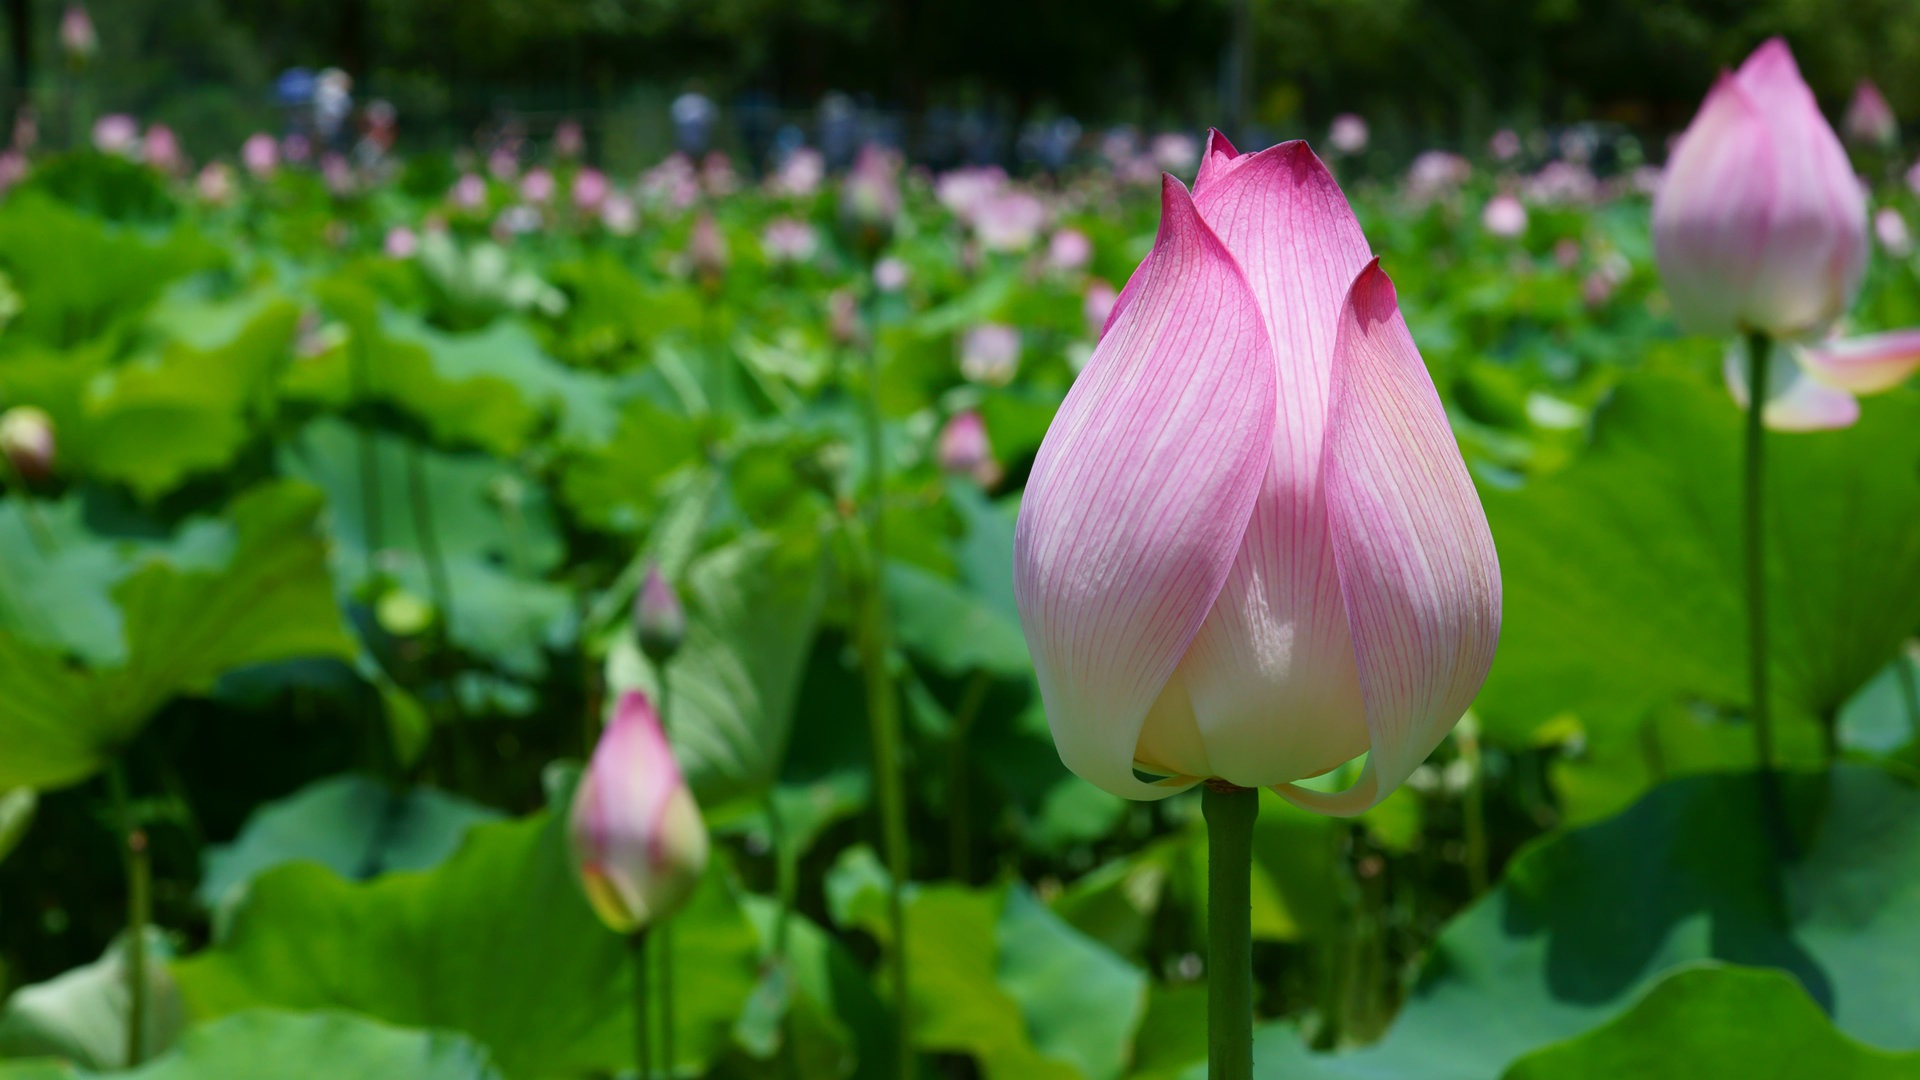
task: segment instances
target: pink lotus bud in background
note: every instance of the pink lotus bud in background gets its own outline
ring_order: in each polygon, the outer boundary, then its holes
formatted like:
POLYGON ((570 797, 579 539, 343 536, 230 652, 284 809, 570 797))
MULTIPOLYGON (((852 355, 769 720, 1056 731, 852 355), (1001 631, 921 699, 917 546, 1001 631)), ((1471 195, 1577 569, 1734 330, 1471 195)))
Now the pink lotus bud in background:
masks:
POLYGON ((1555 262, 1561 269, 1571 271, 1579 265, 1582 252, 1580 241, 1572 237, 1561 237, 1554 243, 1553 256, 1555 262))
POLYGON ((1004 386, 1010 382, 1017 371, 1021 348, 1021 335, 1019 329, 1003 324, 982 324, 969 329, 961 338, 959 367, 963 376, 970 381, 987 385, 1004 386))
POLYGON ((1331 147, 1337 152, 1344 155, 1354 155, 1363 152, 1369 144, 1369 128, 1364 118, 1352 113, 1343 113, 1334 117, 1330 125, 1328 141, 1331 147))
POLYGON ((195 182, 196 191, 202 200, 212 205, 224 205, 232 199, 234 192, 234 177, 232 169, 225 162, 212 162, 203 167, 195 182))
POLYGON ((844 347, 858 344, 862 334, 862 329, 858 298, 851 289, 842 288, 832 291, 827 298, 829 336, 835 343, 844 347))
POLYGON ((971 223, 975 212, 981 205, 999 193, 1007 183, 1006 173, 997 166, 967 166, 947 171, 939 176, 935 183, 935 195, 939 202, 963 222, 971 223))
POLYGON ((763 231, 761 241, 763 252, 768 261, 775 264, 797 264, 809 262, 818 253, 819 239, 817 232, 811 224, 791 218, 782 217, 770 221, 763 231))
POLYGON ((639 210, 634 201, 624 193, 614 192, 607 197, 602 207, 600 215, 603 226, 611 233, 618 236, 630 235, 637 230, 639 223, 639 210))
POLYGON ((1866 271, 1866 205, 1849 160, 1802 78, 1785 43, 1776 37, 1759 47, 1734 74, 1723 74, 1674 148, 1653 206, 1654 249, 1677 321, 1691 332, 1715 335, 1762 332, 1784 339, 1818 334, 1850 306, 1866 271))
POLYGON ((1109 282, 1096 278, 1086 287, 1083 303, 1083 313, 1090 334, 1097 338, 1102 335, 1115 307, 1119 294, 1109 282))
POLYGON ((940 468, 948 474, 969 477, 983 487, 991 487, 999 478, 1002 471, 994 459, 983 419, 977 411, 967 410, 950 418, 938 436, 937 457, 940 468))
POLYGON ((129 157, 139 144, 140 134, 137 122, 130 115, 115 113, 102 116, 95 122, 92 131, 92 140, 96 149, 103 153, 129 157))
POLYGON ((572 119, 562 120, 556 127, 553 139, 553 148, 555 155, 564 160, 578 159, 584 150, 584 132, 579 122, 572 119))
POLYGON ((897 257, 889 256, 876 261, 873 272, 874 287, 885 293, 894 293, 904 289, 909 280, 910 273, 906 263, 897 257))
POLYGON ((48 413, 38 407, 22 405, 11 408, 0 414, 0 454, 14 473, 27 483, 35 483, 44 480, 52 474, 56 461, 56 446, 53 422, 48 413))
POLYGON ((1897 208, 1891 207, 1881 207, 1875 214, 1873 220, 1874 233, 1883 250, 1891 257, 1903 259, 1912 254, 1914 249, 1913 240, 1907 221, 1897 208))
POLYGON ((571 197, 576 209, 589 214, 599 211, 607 198, 610 187, 605 175, 599 169, 583 168, 575 175, 571 187, 571 197))
POLYGON ((1081 269, 1087 265, 1092 255, 1092 245, 1086 234, 1075 228, 1061 228, 1054 232, 1048 244, 1047 261, 1049 268, 1065 272, 1081 269))
POLYGON ((23 153, 32 151, 37 144, 39 131, 36 111, 29 105, 21 104, 16 110, 10 147, 23 153))
POLYGON ((493 148, 489 153, 487 163, 488 174, 494 179, 503 183, 510 182, 519 175, 519 164, 517 155, 512 148, 502 145, 493 148))
POLYGON ((672 915, 691 897, 706 869, 709 837, 653 706, 644 694, 632 691, 623 694, 575 790, 568 820, 569 851, 587 897, 603 923, 618 933, 630 933, 672 915))
POLYGON ((1871 80, 1863 79, 1858 82, 1844 116, 1843 127, 1848 139, 1862 146, 1890 147, 1898 142, 1899 127, 1897 118, 1883 95, 1871 80))
POLYGON ((403 225, 396 225, 386 233, 383 243, 383 251, 387 257, 398 260, 411 259, 418 251, 418 236, 413 230, 403 225))
POLYGON ((168 126, 153 123, 147 128, 142 145, 142 157, 149 166, 162 173, 169 175, 178 175, 186 171, 187 163, 176 136, 168 126))
POLYGON ((729 259, 728 245, 712 213, 702 213, 693 224, 690 234, 686 253, 691 267, 697 276, 716 284, 718 277, 724 273, 729 259))
POLYGON ((1185 174, 1192 171, 1200 159, 1201 145, 1192 135, 1182 132, 1172 132, 1158 135, 1151 142, 1149 152, 1157 168, 1166 173, 1185 174))
POLYGON ((825 160, 820 152, 810 147, 800 146, 788 153, 768 181, 769 187, 774 193, 794 198, 809 198, 817 193, 826 176, 825 160))
POLYGON ((449 197, 455 207, 465 211, 478 211, 485 206, 487 199, 487 182, 477 174, 469 172, 458 178, 451 189, 449 197))
POLYGON ((279 152, 276 140, 269 134, 263 132, 250 135, 241 146, 241 163, 254 178, 263 180, 272 176, 278 167, 279 152))
POLYGON ((300 165, 310 160, 312 153, 312 145, 306 134, 294 133, 286 136, 279 142, 279 151, 281 158, 291 164, 300 165))
POLYGON ((879 146, 868 144, 861 148, 852 167, 842 181, 841 198, 842 213, 856 224, 890 229, 901 211, 901 196, 898 177, 900 165, 898 155, 879 146))
POLYGON ((657 566, 651 566, 636 597, 634 611, 636 639, 643 654, 655 663, 665 663, 679 651, 686 635, 687 623, 685 612, 675 591, 660 573, 657 566))
POLYGON ((1464 157, 1447 151, 1427 150, 1418 155, 1409 167, 1407 182, 1407 194, 1417 202, 1429 202, 1450 194, 1469 179, 1472 173, 1472 166, 1464 157))
POLYGON ((1008 189, 985 200, 976 209, 973 217, 974 235, 984 250, 1000 252, 1021 252, 1033 247, 1046 221, 1046 207, 1037 196, 1022 190, 1008 189))
POLYGON ((29 170, 29 165, 25 154, 15 148, 0 152, 0 193, 4 193, 25 178, 29 170))
POLYGON ((320 169, 323 180, 330 194, 337 198, 342 198, 353 194, 358 185, 352 166, 344 155, 337 152, 329 151, 321 158, 320 169))
POLYGON ((1518 134, 1511 129, 1504 128, 1497 131, 1489 140, 1489 152, 1495 161, 1504 163, 1518 157, 1522 149, 1522 142, 1518 134))
POLYGON ((1128 798, 1158 799, 1212 778, 1250 788, 1273 786, 1295 804, 1334 815, 1362 813, 1406 780, 1472 702, 1492 662, 1500 620, 1500 574, 1487 521, 1432 382, 1350 206, 1326 167, 1299 141, 1240 156, 1216 133, 1192 194, 1168 178, 1157 242, 1122 294, 1109 327, 1048 428, 1023 497, 1015 534, 1014 591, 1051 731, 1065 765, 1100 788, 1128 798), (1353 786, 1333 794, 1295 785, 1367 754, 1353 786))
POLYGON ((519 185, 519 192, 522 200, 533 205, 545 205, 552 199, 556 186, 552 173, 545 169, 536 167, 525 174, 519 185))
POLYGON ((1509 193, 1500 193, 1492 197, 1485 206, 1481 216, 1482 227, 1490 234, 1504 238, 1514 238, 1524 234, 1528 224, 1528 213, 1519 199, 1509 193))
POLYGON ((706 155, 701 165, 700 186, 710 198, 723 198, 739 189, 738 177, 730 159, 723 151, 713 150, 706 155))
POLYGON ((59 24, 58 35, 61 50, 69 66, 77 70, 86 66, 98 53, 98 39, 95 27, 84 5, 70 2, 64 10, 59 24))

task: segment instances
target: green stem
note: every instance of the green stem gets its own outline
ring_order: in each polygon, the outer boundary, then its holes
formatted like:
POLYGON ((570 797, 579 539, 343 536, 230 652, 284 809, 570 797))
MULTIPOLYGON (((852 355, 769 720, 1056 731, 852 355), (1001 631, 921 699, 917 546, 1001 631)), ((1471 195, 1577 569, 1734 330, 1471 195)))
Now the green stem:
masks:
POLYGON ((777 917, 774 931, 773 952, 778 962, 784 965, 787 959, 791 917, 797 891, 797 852, 793 851, 784 815, 779 808, 776 795, 770 791, 764 798, 764 812, 767 816, 770 846, 775 859, 776 881, 777 917))
MULTIPOLYGON (((663 922, 656 929, 658 939, 656 963, 659 975, 660 993, 659 1007, 661 1026, 661 1059, 664 1075, 675 1076, 676 1064, 674 1042, 675 1037, 674 980, 674 949, 671 922, 663 922)), ((669 722, 671 698, 666 661, 654 661, 653 666, 658 699, 657 706, 663 734, 670 732, 669 722)))
POLYGON ((116 759, 109 767, 107 774, 124 849, 123 854, 128 881, 127 898, 128 929, 124 955, 128 987, 128 1005, 126 1035, 126 1064, 130 1069, 143 1063, 147 1005, 146 936, 151 917, 151 869, 146 836, 138 827, 129 792, 124 766, 116 759))
POLYGON ((972 851, 970 801, 969 796, 970 774, 968 755, 969 735, 993 680, 986 672, 977 672, 969 683, 953 718, 953 732, 949 754, 949 850, 952 876, 956 882, 967 883, 972 879, 971 855, 972 851))
POLYGON ((1252 1080, 1252 1065, 1251 860, 1252 829, 1258 812, 1258 790, 1216 787, 1210 784, 1203 789, 1202 804, 1208 838, 1208 1080, 1252 1080))
POLYGON ((1478 897, 1487 890, 1489 883, 1489 857, 1486 821, 1484 769, 1482 755, 1476 735, 1459 739, 1460 752, 1472 768, 1463 797, 1463 811, 1467 869, 1471 895, 1478 897))
POLYGON ((644 927, 630 935, 629 940, 633 961, 633 971, 635 986, 635 1025, 636 1077, 640 1080, 651 1080, 654 1074, 651 1038, 651 1011, 649 1007, 650 967, 648 960, 648 929, 644 927))
POLYGON ((1895 664, 1896 676, 1900 686, 1910 728, 1917 741, 1920 741, 1920 685, 1917 685, 1913 659, 1904 647, 1895 664))
POLYGON ((883 431, 878 398, 879 363, 876 349, 866 350, 865 425, 868 464, 867 531, 867 569, 863 663, 879 808, 882 820, 884 857, 890 876, 888 903, 892 964, 897 1076, 906 1080, 913 1075, 910 1010, 908 942, 904 909, 904 889, 909 876, 904 787, 902 779, 897 692, 890 667, 892 648, 884 585, 885 552, 883 431))
POLYGON ((1763 813, 1778 850, 1785 855, 1790 847, 1776 766, 1770 705, 1767 623, 1764 495, 1766 485, 1764 408, 1768 395, 1770 337, 1761 332, 1750 332, 1747 337, 1749 399, 1745 427, 1743 525, 1745 585, 1748 623, 1750 714, 1754 735, 1763 813))

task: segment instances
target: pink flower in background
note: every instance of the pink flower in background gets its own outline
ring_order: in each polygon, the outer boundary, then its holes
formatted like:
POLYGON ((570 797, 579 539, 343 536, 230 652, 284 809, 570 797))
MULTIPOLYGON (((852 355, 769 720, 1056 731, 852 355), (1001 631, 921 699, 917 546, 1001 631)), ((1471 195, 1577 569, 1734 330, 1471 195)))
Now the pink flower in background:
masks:
POLYGON ((556 184, 552 173, 544 168, 537 167, 528 171, 520 181, 519 193, 522 200, 533 205, 545 205, 550 202, 555 192, 556 184))
POLYGON ((571 198, 575 207, 585 213, 591 214, 597 212, 608 197, 610 186, 605 175, 600 170, 588 167, 576 172, 571 185, 571 198))
POLYGON ((1149 152, 1156 166, 1165 173, 1184 174, 1191 171, 1199 161, 1201 150, 1200 142, 1191 135, 1183 132, 1171 132, 1157 135, 1150 144, 1149 152))
POLYGON ((279 153, 277 141, 269 134, 263 132, 250 135, 244 142, 241 149, 241 160, 248 173, 257 179, 266 179, 272 176, 278 167, 279 153))
POLYGON ((1577 205, 1594 202, 1599 194, 1599 183, 1594 175, 1585 165, 1556 159, 1546 164, 1525 182, 1525 193, 1531 201, 1547 205, 1577 205))
POLYGON ((729 251, 727 242, 712 213, 702 213, 695 221, 690 232, 686 254, 689 264, 697 276, 709 282, 716 282, 724 272, 729 261, 729 251))
POLYGON ((706 868, 709 841, 700 813, 650 701, 640 692, 623 693, 613 719, 606 727, 575 790, 567 822, 570 854, 586 895, 603 923, 616 932, 630 933, 673 914, 691 897, 706 868))
POLYGON ((1501 128, 1489 140, 1489 151, 1494 160, 1501 162, 1510 161, 1518 156, 1522 149, 1522 143, 1518 134, 1510 128, 1501 128))
POLYGON ((601 207, 600 214, 603 226, 611 233, 618 236, 627 236, 637 231, 639 223, 639 211, 634 201, 623 193, 615 192, 608 195, 601 207))
POLYGON ((25 178, 29 170, 27 158, 22 152, 16 149, 9 149, 0 153, 0 193, 4 193, 25 178))
POLYGON ((70 66, 78 69, 86 66, 98 52, 98 37, 94 24, 84 6, 78 3, 69 3, 64 10, 58 28, 58 37, 62 52, 70 66))
POLYGON ((1003 386, 1009 384, 1017 371, 1022 346, 1020 330, 1006 324, 982 324, 969 329, 961 338, 959 367, 963 376, 970 381, 990 386, 1003 386))
POLYGON ((470 212, 481 210, 487 202, 487 185, 485 180, 477 174, 469 172, 458 178, 450 191, 450 200, 457 209, 470 212))
POLYGON ((1363 152, 1369 144, 1369 128, 1364 118, 1352 113, 1343 113, 1335 116, 1330 125, 1328 141, 1333 149, 1342 155, 1354 155, 1363 152))
POLYGON ((839 288, 828 294, 827 301, 829 335, 834 342, 842 346, 852 346, 861 339, 862 327, 858 298, 850 288, 839 288))
POLYGON ((569 119, 561 121, 556 127, 553 139, 553 148, 555 155, 564 160, 573 160, 579 158, 583 152, 585 145, 583 129, 578 120, 569 119))
POLYGON ((92 140, 96 149, 103 153, 129 157, 139 145, 140 131, 137 123, 130 115, 115 113, 102 116, 95 122, 92 132, 92 140))
POLYGON ((984 250, 1000 252, 1020 252, 1031 248, 1037 241, 1046 221, 1046 207, 1038 197, 1024 190, 1009 188, 986 199, 975 210, 973 216, 974 235, 984 250))
POLYGON ((825 159, 820 152, 810 147, 801 146, 787 154, 769 181, 770 188, 777 194, 795 198, 810 198, 818 192, 826 176, 825 159))
POLYGON ((294 133, 286 136, 280 141, 280 156, 287 162, 297 165, 306 163, 312 157, 312 144, 305 134, 294 133))
POLYGON ((1653 203, 1654 248, 1677 320, 1691 332, 1727 336, 1756 330, 1782 339, 1818 336, 1850 306, 1864 276, 1868 251, 1866 205, 1849 160, 1802 78, 1785 43, 1776 37, 1759 47, 1734 74, 1723 74, 1676 145, 1653 203))
POLYGON ((1464 157, 1447 151, 1429 150, 1418 155, 1409 167, 1407 185, 1408 195, 1418 202, 1431 201, 1451 193, 1470 178, 1472 171, 1471 165, 1464 157))
POLYGON ((351 165, 343 154, 330 151, 322 157, 320 165, 323 180, 331 194, 336 197, 345 197, 353 193, 357 186, 357 181, 351 165))
POLYGON ((1056 230, 1049 240, 1047 258, 1049 267, 1058 271, 1068 272, 1084 268, 1092 258, 1092 242, 1080 230, 1068 227, 1056 230))
POLYGON ((703 160, 701 168, 700 184, 707 195, 714 198, 722 198, 738 190, 739 181, 730 158, 722 151, 716 150, 708 153, 703 160))
POLYGON ((1083 312, 1090 334, 1097 338, 1102 335, 1116 305, 1118 293, 1110 283, 1102 279, 1095 279, 1088 284, 1083 297, 1083 312))
POLYGON ((198 196, 205 202, 215 205, 224 205, 232 200, 235 188, 233 170, 223 162, 212 162, 203 167, 196 179, 195 185, 198 196))
POLYGON ((395 225, 386 233, 383 243, 383 252, 387 257, 398 260, 411 259, 418 251, 418 236, 413 230, 403 225, 395 225))
POLYGON ((842 183, 841 204, 843 214, 855 222, 865 225, 891 227, 901 211, 901 195, 898 176, 901 165, 899 154, 874 144, 867 144, 861 148, 842 183))
POLYGON ((814 227, 806 222, 784 217, 771 220, 762 232, 761 243, 767 260, 776 264, 799 264, 811 261, 819 250, 819 236, 814 227))
POLYGON ((36 112, 31 106, 21 105, 16 110, 10 148, 24 152, 30 152, 37 144, 39 131, 36 112))
POLYGON ((971 223, 978 208, 1001 191, 1007 185, 1007 175, 998 166, 967 166, 943 172, 935 182, 935 195, 939 202, 963 222, 971 223))
POLYGON ((1501 193, 1492 197, 1484 207, 1481 217, 1482 227, 1490 234, 1504 238, 1514 238, 1524 234, 1528 224, 1528 212, 1519 199, 1509 193, 1501 193))
MULTIPOLYGON (((1885 391, 1903 384, 1920 366, 1920 327, 1846 339, 1831 339, 1811 344, 1785 343, 1769 355, 1768 398, 1762 412, 1763 421, 1772 431, 1803 432, 1844 428, 1856 422, 1861 411, 1856 397, 1885 391)), ((1743 410, 1751 400, 1745 352, 1736 344, 1727 351, 1723 372, 1730 395, 1743 410)))
POLYGON ((939 434, 936 452, 940 468, 948 474, 969 477, 983 487, 992 487, 1000 478, 1001 470, 994 458, 984 421, 977 411, 969 410, 957 414, 950 418, 939 434))
POLYGON ((1476 694, 1492 662, 1500 620, 1500 571, 1485 517, 1430 377, 1348 203, 1324 165, 1298 141, 1242 156, 1216 134, 1203 161, 1193 194, 1169 178, 1156 245, 1121 294, 1111 324, 1047 430, 1023 497, 1015 535, 1014 591, 1054 740, 1067 767, 1107 791, 1130 798, 1162 798, 1214 777, 1245 788, 1273 786, 1290 801, 1324 813, 1359 814, 1395 789, 1442 739, 1476 694), (1367 754, 1354 786, 1331 795, 1293 785, 1367 754))
POLYGON ((149 166, 167 175, 179 175, 187 169, 187 162, 176 137, 168 126, 153 123, 147 128, 142 145, 142 157, 149 166))
POLYGON ((1913 239, 1907 221, 1897 208, 1883 206, 1875 214, 1873 220, 1874 234, 1882 248, 1890 257, 1905 258, 1914 251, 1913 239))
POLYGON ((699 176, 691 160, 683 154, 674 153, 641 176, 640 185, 643 196, 653 204, 674 209, 684 209, 693 205, 700 198, 699 176))
POLYGON ((877 261, 873 270, 873 279, 876 288, 885 293, 894 293, 904 289, 910 278, 909 270, 905 262, 897 257, 887 256, 877 261))
POLYGON ((492 178, 503 183, 511 182, 519 175, 519 164, 517 155, 512 148, 505 145, 497 145, 489 152, 487 163, 487 171, 492 178))
POLYGON ((1884 96, 1871 80, 1863 79, 1858 82, 1844 117, 1843 127, 1849 139, 1859 144, 1868 146, 1889 147, 1898 142, 1899 132, 1898 120, 1884 96))

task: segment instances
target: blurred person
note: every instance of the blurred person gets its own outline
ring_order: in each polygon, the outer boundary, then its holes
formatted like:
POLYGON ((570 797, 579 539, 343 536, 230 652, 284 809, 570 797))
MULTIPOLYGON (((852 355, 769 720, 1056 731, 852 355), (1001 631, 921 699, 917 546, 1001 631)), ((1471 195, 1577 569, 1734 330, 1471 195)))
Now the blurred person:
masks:
POLYGON ((698 89, 691 87, 671 102, 669 110, 676 146, 682 153, 696 157, 708 150, 718 113, 715 103, 698 89))
POLYGON ((348 132, 347 121, 353 109, 352 78, 346 72, 336 67, 329 67, 321 72, 315 81, 313 96, 314 136, 322 148, 345 151, 348 132))

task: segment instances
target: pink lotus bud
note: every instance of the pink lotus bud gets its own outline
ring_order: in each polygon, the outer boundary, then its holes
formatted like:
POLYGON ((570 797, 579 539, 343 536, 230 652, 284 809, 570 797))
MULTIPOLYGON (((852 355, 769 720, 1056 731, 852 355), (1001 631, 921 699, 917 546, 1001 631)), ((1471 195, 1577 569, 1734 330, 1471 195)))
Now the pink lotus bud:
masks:
POLYGON ((902 209, 898 175, 900 165, 897 155, 876 145, 868 144, 861 149, 842 183, 841 200, 842 213, 857 225, 871 228, 890 229, 902 209))
POLYGON ((639 210, 633 200, 625 194, 615 192, 607 197, 601 209, 601 220, 604 227, 611 233, 618 236, 631 235, 639 227, 639 210))
POLYGON ((1899 141, 1899 128, 1897 118, 1883 95, 1871 80, 1862 79, 1857 85, 1844 117, 1843 126, 1848 138, 1858 144, 1866 146, 1890 147, 1899 141))
POLYGON ((1353 155, 1363 152, 1369 144, 1369 128, 1364 118, 1352 113, 1343 113, 1333 118, 1329 131, 1329 143, 1336 152, 1345 155, 1353 155))
POLYGON ((397 225, 388 230, 383 243, 383 251, 387 257, 398 260, 411 259, 418 251, 418 236, 413 230, 405 226, 397 225))
POLYGON ((1084 297, 1083 312, 1090 333, 1097 338, 1102 335, 1115 308, 1119 293, 1105 280, 1096 279, 1088 284, 1084 297))
POLYGON ((286 136, 280 141, 279 148, 280 156, 288 162, 297 165, 306 163, 312 157, 312 145, 306 134, 294 133, 286 136))
POLYGON ((643 654, 656 663, 664 663, 677 653, 685 637, 687 622, 684 610, 674 590, 655 567, 650 567, 635 600, 635 625, 637 640, 643 654))
POLYGON ((267 179, 276 171, 279 158, 278 144, 270 134, 262 132, 253 134, 246 139, 241 148, 241 160, 248 173, 257 179, 267 179))
POLYGON ((1522 149, 1522 143, 1518 134, 1511 129, 1503 128, 1496 132, 1489 141, 1489 152, 1497 162, 1507 162, 1517 157, 1522 149))
POLYGON ((1674 148, 1653 205, 1654 249, 1678 321, 1691 332, 1724 336, 1753 330, 1788 339, 1819 333, 1850 306, 1866 271, 1866 205, 1847 156, 1803 80, 1784 41, 1766 41, 1734 74, 1723 74, 1674 148))
POLYGON ((169 175, 179 175, 187 169, 187 163, 176 136, 168 126, 153 123, 146 131, 142 146, 142 157, 149 166, 162 173, 169 175))
POLYGON ((571 854, 585 892, 600 920, 617 933, 630 933, 671 915, 690 898, 704 872, 708 856, 708 838, 701 816, 651 704, 645 695, 632 690, 621 696, 614 719, 608 724, 575 791, 568 822, 571 854))
POLYGON ((1500 576, 1488 525, 1433 384, 1350 206, 1326 167, 1299 141, 1242 156, 1215 134, 1192 193, 1168 178, 1157 242, 1118 300, 1111 324, 1068 394, 1041 444, 1021 505, 1015 535, 1014 590, 1049 724, 1064 763, 1086 780, 1125 798, 1158 799, 1213 778, 1242 787, 1275 786, 1286 799, 1322 813, 1359 814, 1404 782, 1472 702, 1491 664, 1500 624, 1500 576), (1295 785, 1366 753, 1353 786, 1332 794, 1295 785))
POLYGON ((58 35, 61 49, 69 65, 76 69, 85 67, 98 52, 98 39, 95 27, 84 6, 71 2, 64 10, 59 24, 58 35))
POLYGON ((797 198, 809 198, 818 191, 825 177, 825 161, 820 152, 809 147, 801 146, 787 154, 769 181, 769 187, 776 194, 797 198))
POLYGON ((873 276, 875 287, 883 292, 892 293, 902 290, 907 285, 910 275, 909 269, 904 261, 896 257, 888 256, 877 261, 874 267, 873 276))
POLYGON ((487 199, 487 182, 477 174, 469 172, 464 174, 457 179, 450 192, 450 199, 456 208, 466 211, 478 211, 485 206, 487 199))
POLYGON ((1471 164, 1460 155, 1445 151, 1429 150, 1418 155, 1409 167, 1407 189, 1409 195, 1415 202, 1429 202, 1450 194, 1469 179, 1472 173, 1471 164))
POLYGON ((1054 232, 1049 242, 1047 256, 1048 266, 1057 271, 1068 272, 1084 268, 1092 257, 1092 243, 1084 233, 1074 228, 1062 228, 1054 232))
POLYGON ((1158 135, 1152 140, 1149 152, 1158 169, 1165 173, 1184 174, 1192 170, 1200 159, 1201 147, 1199 142, 1189 134, 1176 132, 1158 135))
POLYGON ((584 134, 580 122, 569 119, 562 121, 556 126, 553 141, 553 150, 558 157, 565 160, 577 159, 584 150, 584 134))
POLYGON ((968 166, 944 172, 935 182, 935 195, 939 202, 963 222, 971 223, 975 212, 981 205, 998 194, 1007 182, 1006 172, 996 166, 968 166))
POLYGON ((862 332, 858 299, 851 289, 842 288, 835 290, 828 295, 827 302, 829 317, 829 333, 833 341, 842 346, 850 346, 859 342, 862 332))
POLYGON ((739 189, 738 177, 729 157, 723 151, 715 150, 709 152, 701 163, 700 186, 710 198, 723 198, 739 189))
POLYGON ((999 479, 1001 470, 995 461, 983 419, 978 412, 970 410, 952 416, 939 434, 937 449, 937 457, 941 469, 948 474, 970 477, 983 487, 989 487, 999 479))
POLYGON ((1003 324, 981 324, 967 331, 961 339, 959 366, 962 374, 970 381, 987 385, 1004 386, 1010 382, 1017 370, 1021 349, 1021 335, 1019 329, 1003 324))
POLYGON ((10 149, 0 152, 0 193, 4 193, 25 178, 29 170, 28 162, 24 153, 16 149, 10 149))
POLYGON ((1875 236, 1884 251, 1890 256, 1896 258, 1905 258, 1913 253, 1914 248, 1912 236, 1907 221, 1897 208, 1891 207, 1882 207, 1874 214, 1873 223, 1875 236))
POLYGON ((487 171, 494 179, 503 183, 509 183, 519 175, 519 163, 517 155, 511 147, 502 145, 494 147, 488 154, 487 171))
POLYGON ((522 200, 533 205, 544 205, 550 201, 553 196, 556 186, 552 173, 543 168, 533 168, 522 178, 519 189, 522 200))
POLYGON ((233 170, 223 162, 212 162, 203 167, 195 182, 196 191, 202 200, 213 205, 223 205, 231 201, 234 191, 234 181, 233 170))
POLYGON ((604 204, 610 191, 610 186, 604 173, 594 168, 583 168, 575 175, 571 187, 571 198, 576 208, 585 213, 598 212, 604 204))
POLYGON ((52 418, 43 410, 34 406, 17 406, 0 413, 0 455, 20 478, 29 483, 36 483, 50 476, 56 463, 56 444, 52 418))
POLYGON ((31 151, 37 144, 39 132, 36 111, 29 105, 22 104, 16 107, 14 124, 10 147, 23 153, 31 151))
POLYGON ((769 222, 762 233, 761 242, 764 253, 769 262, 777 264, 797 264, 809 262, 819 250, 818 232, 808 223, 791 218, 781 217, 769 222))
POLYGON ((1045 206, 1037 196, 1022 190, 1008 189, 985 200, 975 210, 973 219, 974 235, 984 250, 1003 252, 1022 252, 1033 246, 1045 224, 1047 214, 1045 206))
POLYGON ((322 178, 330 194, 339 199, 351 195, 357 187, 357 180, 351 165, 343 154, 330 151, 322 157, 320 167, 322 178))
POLYGON ((1500 193, 1490 199, 1484 208, 1481 217, 1482 226, 1489 234, 1504 238, 1512 238, 1524 235, 1528 222, 1528 213, 1519 199, 1510 194, 1500 193))
POLYGON ((92 132, 92 140, 96 149, 103 153, 129 157, 139 144, 140 134, 137 122, 130 115, 115 113, 102 116, 95 122, 92 132))
POLYGON ((706 281, 713 283, 724 273, 729 259, 728 245, 712 213, 702 213, 695 221, 689 236, 687 255, 690 264, 696 275, 706 281))

